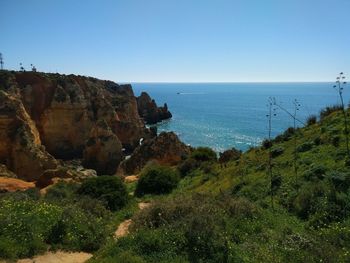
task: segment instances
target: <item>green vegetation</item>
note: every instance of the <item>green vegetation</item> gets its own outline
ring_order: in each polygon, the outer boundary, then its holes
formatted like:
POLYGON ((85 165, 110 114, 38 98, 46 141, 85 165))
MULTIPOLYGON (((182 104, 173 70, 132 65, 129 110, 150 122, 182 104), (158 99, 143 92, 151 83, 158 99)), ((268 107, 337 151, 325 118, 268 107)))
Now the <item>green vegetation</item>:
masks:
POLYGON ((35 189, 23 193, 3 194, 0 200, 0 255, 4 258, 25 257, 51 249, 94 251, 94 256, 89 262, 169 263, 260 262, 350 262, 350 167, 348 163, 343 114, 336 106, 321 112, 320 122, 313 116, 303 128, 290 128, 280 135, 265 141, 261 147, 252 148, 246 152, 233 151, 224 155, 218 161, 216 153, 207 148, 198 148, 176 167, 150 166, 142 171, 139 181, 125 186, 117 177, 102 177, 86 180, 82 185, 59 183, 49 189, 45 197, 41 197, 35 189), (115 241, 110 237, 122 221, 132 218, 129 234, 115 241), (138 202, 152 202, 150 207, 142 210, 138 209, 138 202), (298 177, 296 181, 294 165, 298 168, 298 177), (268 173, 270 156, 272 176, 268 173), (135 195, 127 197, 129 193, 135 191, 135 195))
POLYGON ((62 182, 50 187, 45 197, 41 197, 37 190, 28 190, 24 192, 8 193, 1 194, 0 199, 0 258, 9 259, 13 259, 32 256, 44 252, 49 248, 53 250, 59 249, 91 252, 95 251, 105 244, 112 233, 110 222, 113 218, 111 212, 105 208, 104 203, 97 199, 78 194, 79 185, 70 183, 64 183, 62 182))
POLYGON ((215 152, 211 149, 207 147, 197 147, 192 153, 190 157, 191 158, 197 161, 215 161, 217 158, 217 156, 215 152))
POLYGON ((307 119, 306 124, 307 122, 307 126, 309 126, 313 125, 317 123, 317 116, 315 115, 310 115, 307 119))
POLYGON ((350 260, 350 170, 346 161, 346 141, 342 135, 343 123, 341 111, 335 110, 324 115, 321 122, 311 121, 302 129, 289 128, 281 135, 267 142, 261 147, 253 148, 227 163, 224 167, 213 158, 194 158, 197 154, 191 156, 179 165, 178 169, 183 177, 178 186, 170 195, 157 198, 151 208, 137 213, 133 216, 133 223, 130 235, 120 239, 115 243, 110 243, 95 254, 92 262, 116 262, 124 257, 126 262, 287 262, 346 262, 350 260), (295 139, 298 143, 298 180, 296 181, 293 166, 295 159, 295 139), (267 172, 270 149, 272 154, 273 176, 271 180, 267 172), (273 209, 271 205, 271 191, 274 192, 273 209))
POLYGON ((160 166, 152 166, 144 170, 136 186, 135 195, 140 197, 146 194, 166 194, 171 192, 177 185, 179 181, 179 177, 176 171, 168 167, 160 166))
POLYGON ((113 211, 115 211, 121 208, 126 204, 128 200, 128 196, 126 188, 122 181, 119 177, 111 176, 98 176, 100 177, 91 178, 84 181, 78 191, 79 195, 86 195, 92 197, 90 198, 95 198, 104 202, 107 208, 113 211))

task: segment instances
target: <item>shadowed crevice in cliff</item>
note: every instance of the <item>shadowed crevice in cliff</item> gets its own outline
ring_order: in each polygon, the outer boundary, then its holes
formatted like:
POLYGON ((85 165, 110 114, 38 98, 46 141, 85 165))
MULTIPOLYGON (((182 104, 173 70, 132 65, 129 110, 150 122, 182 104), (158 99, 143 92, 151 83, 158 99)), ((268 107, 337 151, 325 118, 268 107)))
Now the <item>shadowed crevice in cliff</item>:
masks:
POLYGON ((83 156, 83 163, 84 167, 89 168, 96 170, 98 174, 104 174, 111 175, 115 174, 120 162, 123 158, 122 149, 122 145, 120 141, 116 135, 112 131, 106 122, 101 119, 91 131, 89 139, 87 140, 83 156))

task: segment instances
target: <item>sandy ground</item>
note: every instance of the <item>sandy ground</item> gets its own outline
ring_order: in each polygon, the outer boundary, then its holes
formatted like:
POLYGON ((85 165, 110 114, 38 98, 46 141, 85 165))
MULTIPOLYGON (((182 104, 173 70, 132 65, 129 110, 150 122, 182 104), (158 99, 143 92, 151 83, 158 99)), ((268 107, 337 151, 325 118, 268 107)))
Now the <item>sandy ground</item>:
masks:
MULTIPOLYGON (((126 236, 129 232, 129 228, 132 223, 132 219, 128 219, 124 221, 118 226, 118 227, 116 231, 115 230, 114 238, 117 239, 121 237, 126 236)), ((140 210, 144 209, 150 206, 150 203, 143 202, 137 203, 140 210)))
POLYGON ((131 183, 137 181, 138 181, 139 177, 136 175, 130 175, 132 176, 127 176, 124 178, 124 182, 127 183, 131 183))
POLYGON ((116 231, 114 236, 115 238, 115 239, 125 236, 129 233, 129 228, 132 222, 132 220, 130 219, 123 221, 118 227, 116 231))
POLYGON ((56 252, 49 252, 43 255, 41 255, 37 256, 32 259, 22 259, 17 261, 17 263, 81 263, 85 262, 92 257, 92 254, 81 252, 68 252, 58 251, 56 252))
POLYGON ((138 206, 140 210, 144 209, 150 206, 151 204, 147 202, 142 202, 138 203, 138 206))

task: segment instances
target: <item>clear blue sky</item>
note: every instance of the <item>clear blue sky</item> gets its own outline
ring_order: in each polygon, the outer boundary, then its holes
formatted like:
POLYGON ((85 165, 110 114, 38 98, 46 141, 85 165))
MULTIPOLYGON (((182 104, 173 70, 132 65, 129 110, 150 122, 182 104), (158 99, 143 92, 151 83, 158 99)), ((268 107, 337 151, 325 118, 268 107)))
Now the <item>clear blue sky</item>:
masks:
POLYGON ((350 0, 113 0, 0 0, 0 50, 3 54, 6 68, 18 69, 21 61, 28 69, 31 62, 41 71, 45 71, 89 75, 121 82, 159 82, 264 81, 330 81, 341 71, 350 74, 350 0))

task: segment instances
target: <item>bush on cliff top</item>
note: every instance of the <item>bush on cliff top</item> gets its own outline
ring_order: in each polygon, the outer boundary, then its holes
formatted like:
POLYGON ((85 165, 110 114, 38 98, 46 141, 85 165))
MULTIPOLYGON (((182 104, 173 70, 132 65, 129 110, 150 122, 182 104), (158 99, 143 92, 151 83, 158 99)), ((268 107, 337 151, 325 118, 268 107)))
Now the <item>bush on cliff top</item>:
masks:
POLYGON ((190 157, 198 161, 215 161, 217 160, 217 156, 215 152, 211 148, 207 147, 197 147, 192 153, 190 157))
POLYGON ((100 177, 90 178, 84 181, 81 186, 78 190, 78 194, 82 195, 86 195, 104 202, 107 208, 113 211, 119 210, 121 208, 127 203, 128 199, 128 194, 125 185, 119 177, 111 176, 98 176, 100 177))
POLYGON ((148 168, 142 173, 137 185, 135 192, 136 196, 142 196, 146 194, 163 194, 170 193, 177 185, 180 179, 178 173, 174 170, 169 167, 161 166, 153 166, 148 168))

